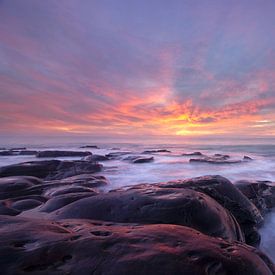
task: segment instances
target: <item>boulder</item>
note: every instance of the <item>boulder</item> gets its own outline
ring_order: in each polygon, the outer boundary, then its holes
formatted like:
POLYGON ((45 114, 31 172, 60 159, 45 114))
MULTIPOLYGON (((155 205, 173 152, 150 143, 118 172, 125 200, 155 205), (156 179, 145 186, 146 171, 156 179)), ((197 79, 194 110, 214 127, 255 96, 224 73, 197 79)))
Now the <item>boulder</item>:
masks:
POLYGON ((224 177, 215 175, 217 176, 206 176, 200 177, 184 180, 173 181, 165 183, 159 184, 157 185, 164 188, 186 188, 195 190, 206 194, 214 199, 234 215, 240 225, 245 236, 245 239, 248 244, 257 246, 260 242, 260 236, 257 230, 258 227, 262 225, 263 221, 263 217, 259 211, 252 202, 248 200, 247 197, 242 194, 237 187, 224 177))
POLYGON ((254 181, 240 180, 235 183, 236 187, 260 210, 263 215, 270 211, 275 205, 275 184, 269 181, 254 181))
POLYGON ((210 237, 188 227, 164 224, 152 225, 118 224, 106 223, 99 221, 71 220, 56 222, 44 220, 16 217, 1 216, 0 221, 0 266, 2 274, 10 275, 15 274, 70 274, 74 275, 83 274, 123 275, 154 274, 158 275, 171 274, 201 275, 210 274, 230 274, 271 275, 275 272, 274 266, 265 254, 256 249, 237 242, 230 243, 221 239, 210 237))
POLYGON ((220 237, 231 241, 235 240, 242 241, 244 240, 243 236, 238 224, 233 216, 218 203, 207 195, 193 190, 180 188, 162 188, 150 185, 138 186, 125 190, 119 190, 79 200, 64 207, 53 213, 50 217, 57 220, 62 219, 78 218, 85 219, 93 219, 118 222, 127 222, 149 224, 155 224, 159 223, 185 225, 196 229, 211 236, 220 237))
POLYGON ((93 154, 91 152, 73 151, 69 151, 51 150, 47 150, 45 151, 41 151, 36 154, 36 157, 41 158, 48 158, 65 157, 82 157, 93 154))

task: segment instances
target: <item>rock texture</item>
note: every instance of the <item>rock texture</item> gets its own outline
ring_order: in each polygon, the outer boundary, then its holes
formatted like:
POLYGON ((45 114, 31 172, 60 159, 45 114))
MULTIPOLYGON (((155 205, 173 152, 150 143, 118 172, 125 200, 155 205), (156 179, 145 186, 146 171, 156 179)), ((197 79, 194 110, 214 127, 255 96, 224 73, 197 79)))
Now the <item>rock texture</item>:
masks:
POLYGON ((154 157, 150 157, 136 156, 129 156, 123 159, 123 160, 132 162, 133 163, 146 163, 154 161, 154 157))
POLYGON ((258 245, 260 241, 260 236, 257 229, 263 222, 263 217, 257 207, 246 198, 230 181, 223 177, 219 176, 205 176, 185 180, 173 181, 158 185, 164 188, 183 188, 192 189, 206 194, 214 199, 218 202, 225 208, 232 213, 237 220, 241 227, 243 231, 245 236, 246 242, 252 245, 258 245))
POLYGON ((172 225, 150 225, 116 224, 97 221, 71 220, 56 222, 41 220, 34 220, 25 218, 1 216, 0 221, 0 265, 2 274, 12 275, 17 274, 104 274, 108 275, 137 274, 183 274, 187 275, 228 274, 271 275, 275 272, 273 265, 265 255, 259 251, 246 245, 234 242, 230 243, 217 238, 212 238, 188 227, 172 225))
POLYGON ((241 181, 237 181, 235 184, 238 189, 260 210, 262 214, 266 214, 269 210, 275 206, 275 184, 269 181, 249 181, 243 180, 241 181))
POLYGON ((161 188, 154 186, 138 186, 125 191, 120 190, 83 199, 70 204, 60 209, 50 216, 54 219, 66 219, 70 218, 93 219, 118 222, 126 222, 152 224, 177 224, 191 227, 211 236, 221 237, 228 240, 233 240, 244 241, 243 235, 234 217, 219 204, 208 196, 202 193, 187 189, 175 188, 161 188))

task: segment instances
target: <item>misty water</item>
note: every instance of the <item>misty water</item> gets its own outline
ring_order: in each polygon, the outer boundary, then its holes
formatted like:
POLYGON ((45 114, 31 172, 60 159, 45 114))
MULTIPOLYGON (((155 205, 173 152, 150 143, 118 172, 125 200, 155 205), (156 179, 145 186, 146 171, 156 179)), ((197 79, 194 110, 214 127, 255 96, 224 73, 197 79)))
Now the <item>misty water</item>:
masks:
MULTIPOLYGON (((234 183, 239 180, 267 180, 275 183, 275 145, 209 145, 167 145, 115 144, 96 144, 100 149, 86 148, 80 148, 84 143, 79 143, 63 145, 60 144, 50 145, 43 144, 34 146, 26 144, 19 145, 32 150, 62 150, 89 151, 95 154, 103 155, 116 152, 131 152, 127 155, 124 155, 120 160, 112 160, 101 162, 104 166, 103 171, 97 174, 105 176, 108 180, 109 184, 106 191, 124 186, 142 183, 153 183, 179 179, 183 179, 206 175, 220 175, 225 177, 234 183), (195 157, 186 156, 182 156, 183 153, 191 153, 195 151, 199 151, 204 154, 210 156, 218 153, 230 155, 231 159, 241 160, 245 155, 251 157, 253 161, 231 164, 190 163, 189 159, 195 157), (152 149, 168 149, 171 153, 158 153, 152 154, 154 161, 149 163, 134 164, 122 159, 130 155, 139 155, 148 157, 148 154, 142 154, 143 151, 152 149)), ((261 247, 275 262, 275 211, 266 216, 265 224, 260 230, 262 237, 261 247)), ((0 156, 0 166, 4 166, 21 162, 39 160, 34 156, 0 156)), ((79 159, 81 158, 56 158, 62 160, 79 159)), ((1 147, 9 148, 13 146, 9 146, 1 145, 1 147)), ((18 147, 18 144, 14 146, 18 147)))

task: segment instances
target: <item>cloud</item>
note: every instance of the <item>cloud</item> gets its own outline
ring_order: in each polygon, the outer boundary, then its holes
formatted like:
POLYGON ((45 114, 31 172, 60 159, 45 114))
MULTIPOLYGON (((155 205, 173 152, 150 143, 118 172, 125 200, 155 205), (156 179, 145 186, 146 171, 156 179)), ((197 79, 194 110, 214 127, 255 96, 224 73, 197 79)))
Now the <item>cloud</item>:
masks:
POLYGON ((274 2, 269 0, 264 6, 257 1, 233 1, 230 5, 225 1, 215 1, 207 6, 205 3, 178 1, 169 4, 165 1, 138 1, 130 5, 127 1, 43 1, 5 1, 0 1, 0 127, 4 133, 20 134, 24 132, 53 134, 68 133, 107 135, 150 135, 155 136, 228 134, 233 132, 237 135, 274 134, 275 83, 274 20, 273 14, 274 2), (259 123, 266 120, 271 123, 259 123))

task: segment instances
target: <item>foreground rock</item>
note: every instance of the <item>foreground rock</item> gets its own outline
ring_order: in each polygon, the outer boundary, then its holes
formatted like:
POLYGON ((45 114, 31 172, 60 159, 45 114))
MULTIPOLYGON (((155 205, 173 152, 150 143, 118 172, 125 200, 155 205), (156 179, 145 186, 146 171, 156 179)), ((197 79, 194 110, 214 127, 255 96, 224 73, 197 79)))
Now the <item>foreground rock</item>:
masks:
POLYGON ((212 238, 192 229, 183 226, 167 225, 143 225, 106 223, 99 221, 71 220, 56 222, 13 217, 1 216, 0 221, 0 266, 2 274, 108 274, 112 275, 133 274, 194 274, 198 275, 213 274, 231 274, 270 275, 275 273, 274 266, 264 254, 254 248, 238 243, 230 243, 216 238, 212 238))
POLYGON ((49 180, 60 179, 76 175, 87 173, 91 173, 98 172, 102 169, 102 165, 85 161, 69 161, 51 160, 46 161, 37 161, 27 162, 6 166, 0 168, 0 177, 19 176, 32 176, 49 180))
POLYGON ((91 219, 119 222, 128 222, 148 224, 155 224, 159 223, 185 225, 196 229, 211 236, 220 237, 231 241, 235 240, 244 241, 243 235, 238 224, 233 216, 218 203, 207 195, 193 190, 178 188, 162 188, 150 185, 142 186, 137 186, 125 191, 115 191, 79 200, 64 207, 53 213, 49 218, 56 219, 68 219, 72 218, 91 219))
POLYGON ((82 157, 87 156, 92 154, 91 152, 73 151, 66 151, 52 150, 49 150, 45 151, 41 151, 36 154, 36 157, 41 158, 47 158, 64 157, 82 157))
POLYGON ((241 193, 238 188, 225 178, 220 176, 205 176, 184 180, 173 181, 157 185, 164 188, 183 188, 192 189, 206 194, 214 199, 218 202, 225 208, 232 213, 237 220, 241 227, 244 233, 246 242, 251 245, 258 245, 260 242, 260 236, 258 232, 257 228, 261 226, 263 222, 263 218, 260 212, 255 205, 248 200, 246 196, 241 193))

